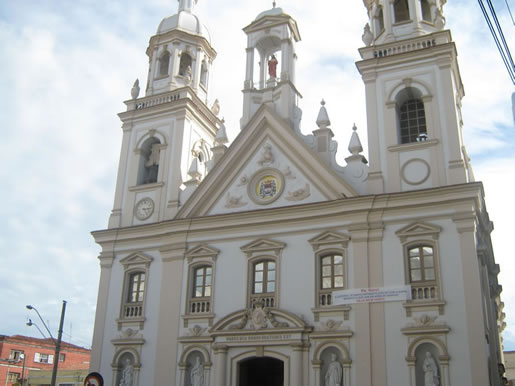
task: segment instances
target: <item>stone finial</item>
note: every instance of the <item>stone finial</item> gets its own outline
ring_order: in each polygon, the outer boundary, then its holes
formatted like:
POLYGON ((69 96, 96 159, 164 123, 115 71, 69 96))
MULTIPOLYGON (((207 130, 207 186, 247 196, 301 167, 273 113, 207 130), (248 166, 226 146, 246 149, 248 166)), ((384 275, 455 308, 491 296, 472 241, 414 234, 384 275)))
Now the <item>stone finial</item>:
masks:
POLYGON ((446 21, 445 17, 444 17, 441 9, 439 8, 436 9, 434 24, 438 30, 443 30, 444 26, 445 28, 446 21))
POLYGON ((358 135, 357 132, 357 128, 355 124, 354 124, 352 129, 353 129, 350 142, 348 148, 348 149, 352 155, 359 155, 363 150, 363 148, 358 135))
POLYGON ((215 100, 211 108, 211 110, 217 117, 220 111, 220 104, 218 99, 215 99, 215 100))
POLYGON ((196 157, 194 157, 192 161, 191 165, 188 171, 188 174, 191 178, 193 180, 199 181, 201 177, 201 173, 199 171, 198 158, 196 157))
POLYGON ((325 102, 323 99, 321 102, 321 106, 316 122, 320 129, 326 129, 331 125, 326 108, 325 107, 325 102))
POLYGON ((139 83, 139 79, 136 79, 131 90, 131 93, 132 99, 137 99, 139 95, 140 91, 139 83))
POLYGON ((373 40, 373 36, 369 23, 367 23, 364 28, 364 31, 362 36, 362 40, 367 47, 370 46, 373 40))
POLYGON ((222 119, 220 127, 217 132, 215 139, 215 145, 223 145, 228 143, 229 142, 227 137, 226 130, 225 121, 226 120, 222 119))

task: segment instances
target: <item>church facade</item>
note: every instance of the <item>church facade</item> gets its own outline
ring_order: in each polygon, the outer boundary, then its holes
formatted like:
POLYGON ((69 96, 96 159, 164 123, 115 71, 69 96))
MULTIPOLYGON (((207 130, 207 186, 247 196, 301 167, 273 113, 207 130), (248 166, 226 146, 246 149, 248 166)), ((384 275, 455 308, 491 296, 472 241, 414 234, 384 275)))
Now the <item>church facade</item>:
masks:
POLYGON ((194 12, 197 0, 179 0, 178 14, 163 19, 147 48, 149 71, 143 97, 137 81, 125 112, 120 113, 123 135, 114 203, 107 229, 92 232, 101 249, 101 271, 91 364, 109 386, 371 386, 401 386, 502 385, 502 302, 490 237, 493 227, 486 210, 482 185, 475 181, 463 141, 461 102, 464 93, 451 32, 445 29, 444 0, 363 0, 370 22, 365 26, 358 70, 362 74, 366 95, 369 158, 364 156, 357 128, 353 128, 345 166, 336 163, 336 147, 327 110, 322 102, 317 120, 318 129, 307 135, 301 132, 300 92, 295 84, 296 46, 302 39, 295 19, 278 6, 259 14, 243 31, 247 36, 247 59, 240 133, 230 146, 217 102, 208 105, 210 71, 217 54, 208 32, 194 12))

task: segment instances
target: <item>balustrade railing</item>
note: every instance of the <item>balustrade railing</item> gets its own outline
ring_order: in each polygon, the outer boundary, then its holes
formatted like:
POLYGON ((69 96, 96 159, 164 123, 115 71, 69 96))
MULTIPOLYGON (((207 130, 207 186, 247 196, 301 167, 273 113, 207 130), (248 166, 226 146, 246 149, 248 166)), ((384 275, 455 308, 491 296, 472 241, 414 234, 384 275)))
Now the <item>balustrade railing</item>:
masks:
POLYGON ((205 313, 209 313, 211 310, 210 300, 208 299, 196 299, 190 301, 190 313, 193 314, 205 313))
POLYGON ((143 307, 142 303, 132 303, 124 305, 123 315, 125 319, 138 318, 143 316, 143 307))

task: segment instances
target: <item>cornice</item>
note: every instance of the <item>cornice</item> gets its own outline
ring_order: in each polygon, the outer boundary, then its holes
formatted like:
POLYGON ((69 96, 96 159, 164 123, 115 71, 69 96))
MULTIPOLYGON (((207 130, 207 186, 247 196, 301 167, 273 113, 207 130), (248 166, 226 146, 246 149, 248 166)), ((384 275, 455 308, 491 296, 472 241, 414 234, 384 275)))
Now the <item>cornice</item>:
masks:
POLYGON ((96 231, 92 232, 95 242, 107 246, 115 241, 118 249, 126 242, 131 244, 138 240, 149 243, 152 239, 159 245, 168 238, 176 240, 182 239, 186 241, 189 235, 203 233, 219 233, 222 228, 226 235, 230 235, 232 230, 238 231, 244 228, 250 231, 268 229, 272 234, 274 230, 289 225, 298 227, 324 224, 336 220, 340 222, 340 228, 354 232, 374 230, 377 238, 386 224, 405 220, 399 218, 399 211, 405 211, 416 206, 420 217, 426 211, 429 217, 436 216, 435 208, 449 209, 449 215, 444 213, 446 217, 453 217, 453 221, 475 218, 477 207, 481 205, 482 183, 470 183, 415 191, 363 196, 276 208, 261 209, 252 211, 196 217, 188 219, 174 219, 156 223, 96 231))

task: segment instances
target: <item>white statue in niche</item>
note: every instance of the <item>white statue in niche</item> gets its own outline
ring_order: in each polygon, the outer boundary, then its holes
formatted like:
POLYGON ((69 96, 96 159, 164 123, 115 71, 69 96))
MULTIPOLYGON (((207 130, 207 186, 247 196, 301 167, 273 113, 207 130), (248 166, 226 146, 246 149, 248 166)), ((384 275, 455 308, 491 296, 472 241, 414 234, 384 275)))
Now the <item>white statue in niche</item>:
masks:
POLYGON ((133 382, 133 366, 130 359, 128 358, 127 358, 123 367, 121 374, 122 375, 119 384, 119 386, 132 386, 133 382))
POLYGON ((325 386, 342 386, 342 382, 343 370, 341 364, 337 360, 337 356, 333 353, 331 356, 331 361, 325 375, 325 386))
POLYGON ((436 362, 433 357, 429 351, 425 352, 425 358, 423 363, 424 379, 424 386, 438 386, 440 385, 438 373, 438 368, 436 362))
POLYGON ((192 368, 190 372, 190 376, 191 386, 203 386, 204 384, 204 367, 202 363, 200 361, 200 357, 197 356, 195 359, 195 364, 192 368))

